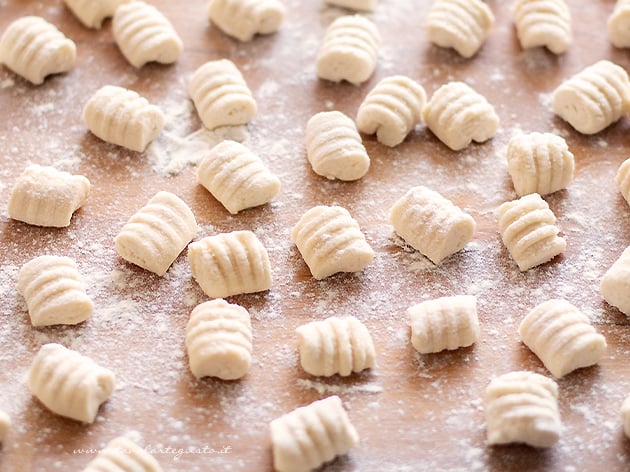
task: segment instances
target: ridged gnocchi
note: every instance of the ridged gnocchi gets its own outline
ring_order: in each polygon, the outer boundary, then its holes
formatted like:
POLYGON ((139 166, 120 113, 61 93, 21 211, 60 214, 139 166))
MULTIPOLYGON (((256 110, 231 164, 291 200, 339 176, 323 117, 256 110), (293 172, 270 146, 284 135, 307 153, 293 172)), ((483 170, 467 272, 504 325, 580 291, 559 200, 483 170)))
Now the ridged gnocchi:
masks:
POLYGON ((128 3, 133 0, 64 0, 65 4, 83 25, 89 28, 100 29, 103 21, 107 18, 113 16, 117 8, 121 5, 128 3))
POLYGON ((270 34, 278 31, 284 19, 286 8, 280 0, 251 0, 247 1, 237 0, 211 0, 208 12, 210 21, 226 34, 244 42, 249 41, 257 34, 270 34))
POLYGON ((307 210, 292 229, 291 237, 315 279, 320 280, 339 272, 357 272, 362 270, 373 261, 374 252, 361 231, 358 223, 345 208, 338 206, 326 206, 320 205, 307 210))
POLYGON ((608 19, 607 24, 609 39, 614 46, 620 48, 626 48, 630 47, 630 0, 617 0, 613 11, 608 19))
POLYGON ((630 158, 622 162, 618 169, 615 177, 615 181, 622 195, 628 204, 630 204, 630 158))
POLYGON ((108 442, 105 448, 99 451, 96 457, 88 463, 86 467, 82 472, 162 472, 162 468, 158 462, 146 449, 141 447, 131 438, 129 433, 129 435, 120 436, 108 442))
POLYGON ((306 144, 307 158, 315 173, 329 179, 336 179, 347 181, 358 180, 368 172, 370 164, 370 160, 353 120, 339 111, 318 112, 312 116, 307 123, 305 140, 306 144))
POLYGON ((571 16, 569 8, 565 0, 517 0, 512 9, 518 38, 523 49, 543 46, 553 53, 558 54, 565 53, 572 41, 571 22, 571 16))
POLYGON ((627 247, 619 257, 605 273, 600 282, 600 293, 607 302, 621 311, 621 312, 630 317, 630 279, 628 275, 630 272, 630 247, 627 247))

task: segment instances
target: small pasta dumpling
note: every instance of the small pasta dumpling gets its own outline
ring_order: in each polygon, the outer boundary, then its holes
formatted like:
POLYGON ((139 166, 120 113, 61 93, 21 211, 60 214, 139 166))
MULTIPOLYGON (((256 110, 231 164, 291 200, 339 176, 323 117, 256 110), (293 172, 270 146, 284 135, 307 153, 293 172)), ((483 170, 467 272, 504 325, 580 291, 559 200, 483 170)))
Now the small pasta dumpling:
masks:
POLYGON ((382 144, 393 147, 401 143, 421 120, 422 112, 426 102, 426 93, 423 87, 411 78, 400 75, 395 75, 383 79, 370 91, 361 104, 357 112, 356 121, 358 129, 365 134, 376 134, 377 140, 382 144))
POLYGON ((208 13, 210 21, 226 34, 244 42, 250 41, 257 34, 270 34, 278 31, 284 19, 286 8, 280 0, 211 0, 208 13))
POLYGON ((194 308, 186 327, 185 343, 189 359, 189 367, 194 376, 199 379, 206 376, 216 377, 225 380, 233 380, 242 378, 250 368, 252 356, 252 332, 250 315, 246 309, 238 305, 228 303, 222 299, 216 299, 200 304, 194 308))
POLYGON ((359 442, 359 436, 342 404, 341 400, 338 396, 334 395, 296 409, 272 421, 270 425, 274 469, 279 472, 307 472, 315 469, 338 456, 346 454, 349 450, 359 442))
POLYGON ((517 0, 512 7, 512 11, 519 41, 523 49, 543 46, 556 55, 566 52, 572 41, 571 22, 571 16, 569 8, 565 0, 517 0))
POLYGON ((341 376, 348 376, 355 372, 360 372, 375 366, 375 350, 372 338, 366 326, 354 316, 348 316, 343 318, 331 317, 324 320, 311 322, 300 326, 296 329, 301 366, 308 374, 327 377, 337 374, 341 376))
POLYGON ((280 191, 280 180, 264 164, 260 158, 243 145, 235 141, 225 140, 212 148, 199 165, 197 172, 197 181, 205 188, 232 214, 236 214, 241 210, 262 205, 270 201, 280 191))
POLYGON ((526 271, 551 260, 566 249, 566 241, 558 235, 559 229, 556 225, 556 218, 552 211, 539 194, 533 193, 516 200, 503 203, 498 210, 498 224, 502 240, 513 259, 517 264, 520 271, 526 271))
POLYGON ((17 74, 36 85, 42 84, 47 76, 66 72, 73 68, 76 60, 76 45, 52 24, 37 16, 26 16, 16 20, 10 24, 0 38, 0 62, 17 74))
POLYGON ((358 180, 368 172, 370 164, 370 160, 353 120, 339 111, 318 112, 312 116, 307 123, 305 136, 307 157, 315 173, 329 179, 337 179, 345 181, 358 180))
POLYGON ((489 6, 481 0, 435 0, 431 6, 425 24, 428 38, 432 43, 445 48, 452 48, 465 58, 469 58, 475 55, 485 41, 495 20, 493 13, 489 6))
POLYGON ((370 12, 375 10, 377 4, 377 0, 325 0, 325 3, 331 5, 345 8, 353 10, 360 11, 370 12))
POLYGON ((160 108, 149 103, 147 99, 140 95, 135 91, 116 86, 106 85, 99 89, 89 100, 83 109, 82 116, 84 121, 92 133, 104 141, 121 146, 139 152, 143 152, 149 144, 160 134, 165 122, 165 117, 160 108))
POLYGON ((423 186, 418 186, 412 188, 391 207, 389 214, 389 220, 397 234, 401 236, 408 244, 431 260, 434 264, 438 264, 447 257, 461 250, 471 240, 477 224, 473 218, 440 194, 423 186))
POLYGON ((0 410, 0 444, 4 441, 8 434, 11 428, 11 424, 12 424, 10 416, 4 411, 0 410))
POLYGON ((79 273, 77 265, 71 258, 62 256, 44 255, 35 258, 24 264, 18 273, 17 286, 18 292, 25 298, 32 326, 45 326, 63 324, 72 325, 80 323, 89 318, 93 311, 94 306, 85 289, 85 283, 79 273))
POLYGON ((605 273, 600 282, 600 292, 607 303, 620 310, 621 312, 630 317, 630 277, 627 275, 630 274, 630 247, 627 247, 619 257, 605 273))
POLYGON ((630 104, 630 80, 625 69, 609 60, 601 60, 587 67, 562 83, 554 90, 552 104, 554 112, 579 132, 588 135, 598 133, 621 118, 630 104))
POLYGON ((134 214, 121 229, 115 239, 115 248, 118 254, 124 259, 162 277, 174 261, 196 235, 198 227, 193 213, 184 201, 170 192, 160 191, 143 207, 134 214))
POLYGON ((622 195, 628 204, 630 204, 630 159, 626 159, 619 167, 615 177, 615 181, 622 195))
POLYGON ((192 274, 202 289, 211 298, 222 298, 239 294, 261 292, 269 289, 272 284, 272 277, 269 258, 266 248, 253 232, 246 230, 241 230, 209 236, 188 245, 188 253, 192 274))
POLYGON ((226 58, 207 62, 194 72, 188 84, 188 92, 205 127, 211 130, 219 127, 241 125, 249 123, 254 117, 257 111, 256 102, 241 73, 235 64, 226 58))
POLYGON ((87 200, 91 186, 89 181, 85 176, 71 174, 48 166, 29 165, 18 178, 12 190, 8 205, 9 216, 13 219, 37 226, 52 227, 69 227, 73 215, 87 200))
POLYGON ((575 164, 573 155, 570 151, 565 140, 561 137, 552 133, 544 133, 535 132, 527 134, 520 133, 512 137, 508 143, 507 152, 508 171, 512 179, 515 190, 518 196, 522 196, 532 193, 537 193, 542 196, 567 188, 574 176, 575 164))
POLYGON ((133 0, 64 0, 65 4, 83 25, 89 28, 100 29, 104 20, 109 17, 112 17, 117 8, 121 5, 128 3, 133 0))
POLYGON ((630 395, 628 395, 623 402, 621 409, 621 415, 622 417, 624 434, 630 439, 630 395))
POLYGON ((345 208, 338 206, 326 206, 320 205, 307 210, 292 229, 291 239, 295 244, 315 279, 320 280, 339 272, 357 272, 362 270, 373 261, 374 252, 361 231, 358 223, 345 208))
POLYGON ((581 312, 569 302, 564 300, 552 299, 537 306, 528 313, 521 322, 518 329, 521 339, 537 356, 555 377, 560 378, 574 370, 596 364, 604 355, 607 345, 604 336, 596 332, 586 315, 581 312))
POLYGON ((522 371, 513 371, 493 379, 486 388, 484 401, 487 437, 487 444, 496 445, 515 443, 523 443, 533 447, 544 448, 553 446, 560 438, 562 427, 558 404, 558 385, 554 380, 534 372, 522 371))
POLYGON ((410 321, 411 331, 411 341, 414 348, 422 354, 435 353, 445 350, 453 350, 463 347, 467 347, 475 343, 479 336, 480 330, 477 312, 477 297, 460 295, 444 297, 432 300, 428 300, 412 306, 406 310, 410 321))
POLYGON ((327 29, 324 38, 317 55, 316 62, 317 73, 319 78, 335 82, 340 82, 344 80, 353 84, 358 85, 368 80, 374 72, 378 57, 378 51, 381 41, 381 36, 375 24, 365 17, 358 15, 346 15, 338 18, 331 23, 327 29))
POLYGON ((630 47, 630 0, 617 0, 613 11, 608 19, 607 24, 609 39, 614 46, 620 48, 626 48, 630 47))
POLYGON ((463 82, 454 81, 441 86, 436 90, 423 110, 423 118, 427 126, 446 146, 455 151, 463 150, 473 141, 480 143, 487 141, 495 135, 499 125, 499 118, 491 104, 480 94, 463 82))
POLYGON ((132 437, 132 433, 118 437, 108 442, 105 448, 100 451, 94 459, 90 461, 82 472, 163 472, 162 468, 154 456, 149 453, 145 448, 139 446, 132 437))
POLYGON ((99 407, 111 396, 115 386, 115 375, 109 370, 96 364, 92 359, 56 343, 49 343, 40 347, 32 362, 28 375, 28 385, 31 392, 43 405, 56 414, 86 423, 94 423, 99 407))
POLYGON ((136 0, 117 7, 112 20, 112 31, 115 41, 123 55, 132 66, 139 68, 149 62, 157 62, 163 64, 170 64, 177 61, 183 49, 182 41, 168 19, 155 7, 140 0, 136 0))

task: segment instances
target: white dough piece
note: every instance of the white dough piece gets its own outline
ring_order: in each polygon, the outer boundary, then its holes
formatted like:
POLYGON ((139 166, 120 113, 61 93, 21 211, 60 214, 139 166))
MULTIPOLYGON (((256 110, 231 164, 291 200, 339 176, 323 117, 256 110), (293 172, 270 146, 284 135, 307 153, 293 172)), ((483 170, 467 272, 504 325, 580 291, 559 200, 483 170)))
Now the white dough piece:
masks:
POLYGON ((74 212, 82 206, 87 200, 91 186, 89 181, 86 177, 79 175, 74 175, 47 166, 29 165, 18 178, 13 188, 9 199, 8 208, 9 215, 12 219, 24 222, 32 225, 50 227, 65 227, 69 226, 74 212))
POLYGON ((270 425, 274 469, 279 472, 306 472, 311 471, 341 455, 345 454, 360 441, 357 431, 351 423, 339 397, 334 395, 294 410, 272 421, 270 425))
POLYGON ((630 0, 617 0, 615 7, 608 19, 607 24, 609 37, 611 42, 615 47, 622 48, 626 48, 630 47, 630 0))
POLYGON ((202 289, 211 298, 223 298, 233 295, 258 292, 268 290, 272 284, 272 277, 269 258, 266 248, 253 232, 247 230, 243 230, 206 237, 188 245, 188 253, 192 274, 202 289))
POLYGON ((622 195, 628 204, 630 204, 630 158, 622 162, 622 164, 620 165, 616 174, 615 181, 622 195))
POLYGON ((412 188, 402 197, 394 203, 389 212, 389 220, 397 234, 401 236, 408 244, 431 260, 434 264, 438 264, 447 257, 459 251, 470 241, 476 228, 476 224, 473 218, 440 194, 423 186, 418 186, 412 188))
POLYGON ((376 134, 378 142, 388 146, 393 147, 403 142, 406 137, 421 120, 422 112, 427 100, 426 93, 423 87, 411 78, 400 75, 385 77, 365 97, 358 110, 356 118, 357 128, 364 134, 376 134))
POLYGON ((562 427, 558 405, 558 385, 554 380, 536 373, 525 371, 515 371, 503 375, 492 380, 486 389, 484 401, 487 433, 487 444, 494 445, 517 443, 523 443, 534 447, 545 448, 553 446, 560 438, 562 427))
POLYGON ((604 336, 596 332, 587 316, 566 300, 552 299, 537 306, 528 313, 519 325, 519 334, 523 343, 529 347, 539 358, 545 366, 555 377, 560 378, 574 370, 596 364, 603 356, 607 346, 604 336))
POLYGON ((522 48, 545 47, 554 54, 560 54, 565 53, 572 41, 571 22, 571 16, 569 8, 565 0, 517 0, 512 8, 518 38, 522 48))
POLYGON ((414 348, 422 354, 435 353, 445 350, 451 350, 469 346, 476 342, 479 336, 480 330, 477 312, 477 301, 475 296, 458 295, 443 297, 436 299, 428 300, 412 306, 407 309, 407 314, 410 321, 411 331, 411 341, 414 348))
POLYGON ((423 110, 423 119, 430 130, 447 146, 452 150, 457 151, 465 148, 473 141, 481 143, 486 141, 494 136, 499 126, 499 118, 491 104, 487 101, 485 97, 477 92, 465 83, 454 81, 441 86, 436 90, 423 110))
POLYGON ((368 172, 370 164, 370 159, 353 120, 339 111, 318 112, 310 118, 307 124, 305 137, 307 157, 315 173, 329 179, 337 179, 345 181, 358 180, 368 172))
POLYGON ((52 24, 37 16, 26 16, 16 20, 9 25, 0 38, 0 62, 17 74, 36 85, 42 84, 48 75, 66 72, 73 68, 76 60, 76 45, 52 24))
POLYGON ((85 289, 85 283, 79 273, 76 263, 69 257, 45 255, 35 258, 24 264, 18 273, 17 290, 25 298, 32 326, 45 326, 63 324, 72 325, 80 323, 89 318, 93 311, 94 306, 85 289))
POLYGON ((83 472, 162 472, 163 470, 158 462, 146 449, 141 447, 131 438, 132 434, 128 434, 116 438, 110 441, 98 454, 93 460, 89 462, 83 472))
POLYGON ((187 204, 174 194, 164 191, 160 191, 143 207, 134 214, 121 229, 115 239, 115 248, 118 254, 124 259, 162 277, 171 265, 197 233, 197 224, 194 216, 187 204))
POLYGON ((331 317, 321 321, 314 321, 300 326, 296 329, 301 367, 311 375, 328 377, 337 374, 341 376, 348 376, 355 372, 360 372, 375 366, 375 350, 372 338, 366 326, 354 316, 340 317, 331 317))
POLYGON ((122 5, 134 0, 64 0, 65 4, 83 25, 89 28, 100 29, 105 18, 112 17, 117 8, 122 5))
POLYGON ((475 55, 485 41, 495 20, 493 13, 489 6, 481 0, 435 0, 432 5, 427 17, 425 25, 428 38, 431 42, 441 47, 455 49, 462 57, 469 58, 475 55))
POLYGON ((186 327, 185 343, 189 359, 190 370, 197 379, 207 376, 216 377, 225 380, 233 380, 242 378, 249 370, 252 358, 252 331, 250 315, 246 309, 236 304, 230 304, 222 299, 216 299, 200 304, 194 308, 186 327))
POLYGON ((98 365, 90 358, 82 355, 59 344, 51 343, 42 346, 33 359, 28 376, 28 383, 31 393, 36 397, 50 410, 56 414, 86 423, 94 423, 100 405, 109 398, 115 388, 115 376, 111 371, 98 365))
POLYGON ((566 241, 558 235, 559 229, 556 225, 556 218, 548 205, 539 194, 533 193, 516 200, 503 203, 498 209, 498 223, 501 236, 503 242, 521 271, 525 271, 551 260, 566 249, 566 241))
POLYGON ((314 278, 320 280, 339 272, 359 272, 372 262, 374 253, 360 229, 358 222, 354 220, 346 209, 339 206, 326 206, 321 205, 308 209, 292 229, 291 237, 309 268, 314 278))
POLYGON ((244 42, 251 41, 256 34, 270 34, 278 31, 284 19, 286 9, 281 0, 211 0, 208 12, 210 21, 226 34, 244 42))
POLYGON ((0 444, 4 441, 10 431, 12 422, 10 417, 7 413, 0 409, 0 444))
POLYGON ((553 109, 556 114, 571 125, 574 129, 583 134, 596 134, 618 120, 627 110, 630 99, 630 80, 625 69, 609 60, 601 60, 579 72, 559 85, 553 92, 553 109))
POLYGON ((621 311, 621 312, 630 317, 630 246, 623 251, 623 252, 607 271, 602 278, 600 284, 600 292, 603 297, 608 303, 621 311))
POLYGON ((112 21, 112 32, 117 45, 128 62, 138 69, 148 62, 157 62, 163 64, 170 64, 176 62, 183 50, 183 43, 170 22, 156 7, 139 0, 121 5, 116 9, 112 21))
POLYGON ((242 210, 262 205, 270 201, 280 191, 280 180, 264 164, 260 158, 243 145, 234 141, 226 140, 213 147, 200 163, 197 172, 198 183, 208 190, 230 213, 235 214, 242 210))
POLYGON ((317 55, 316 63, 317 73, 319 78, 335 82, 340 82, 344 80, 353 84, 358 85, 368 80, 374 72, 378 57, 378 51, 381 41, 381 36, 375 24, 365 17, 358 15, 346 15, 338 18, 331 23, 327 29, 323 40, 317 55))
POLYGON ((96 91, 83 108, 82 116, 84 121, 92 133, 103 140, 139 152, 143 152, 149 144, 160 134, 165 122, 165 117, 160 108, 149 103, 147 99, 143 97, 136 92, 122 87, 107 85, 96 91))
POLYGON ((359 11, 369 12, 374 11, 377 5, 377 0, 325 0, 326 4, 332 5, 349 9, 359 11))
POLYGON ((188 85, 188 92, 205 127, 211 130, 223 126, 230 126, 248 124, 254 117, 257 110, 256 102, 241 73, 234 63, 227 59, 222 59, 207 62, 196 70, 193 74, 188 85))
POLYGON ((621 410, 621 415, 622 417, 624 434, 630 439, 630 394, 625 399, 622 405, 621 410))
POLYGON ((517 134, 510 139, 507 149, 507 155, 508 171, 512 179, 517 196, 522 196, 532 193, 537 193, 542 196, 567 188, 574 176, 575 164, 573 155, 570 151, 566 142, 563 138, 552 133, 544 133, 535 132, 526 134, 522 133, 517 134))

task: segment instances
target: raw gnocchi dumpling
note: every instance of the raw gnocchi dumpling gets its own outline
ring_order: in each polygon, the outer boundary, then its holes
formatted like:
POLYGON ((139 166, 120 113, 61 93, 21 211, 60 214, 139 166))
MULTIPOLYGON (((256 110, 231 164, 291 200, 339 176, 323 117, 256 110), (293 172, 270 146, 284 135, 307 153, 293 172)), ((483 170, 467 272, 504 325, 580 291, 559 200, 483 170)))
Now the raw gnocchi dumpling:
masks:
POLYGON ((100 405, 109 398, 115 388, 115 375, 109 370, 96 364, 92 359, 56 343, 42 345, 32 362, 28 376, 28 385, 31 392, 43 405, 56 414, 86 423, 94 423, 100 405))
POLYGON ((488 445, 496 445, 514 443, 522 443, 535 447, 544 448, 553 446, 560 438, 562 427, 558 405, 558 385, 554 380, 536 373, 525 371, 514 371, 493 379, 486 388, 484 401, 488 445))
POLYGON ((243 377, 250 368, 252 356, 252 332, 250 315, 246 309, 236 304, 230 304, 222 299, 216 299, 200 304, 194 308, 186 327, 186 334, 185 343, 189 359, 189 366, 191 371, 196 378, 208 376, 216 377, 225 380, 234 380, 243 377))
POLYGON ((12 219, 24 222, 32 225, 50 227, 69 227, 73 215, 87 200, 91 186, 89 181, 85 176, 71 174, 48 166, 29 165, 19 177, 11 193, 8 205, 8 213, 12 219))
POLYGON ((211 0, 209 7, 209 19, 223 32, 243 42, 250 41, 257 34, 270 34, 278 31, 285 17, 285 5, 279 0, 211 0))
POLYGON ((160 191, 143 207, 134 214, 122 228, 115 239, 115 249, 122 258, 160 276, 164 275, 173 262, 195 236, 198 228, 195 217, 187 204, 174 194, 164 191, 160 191))
POLYGON ((625 69, 609 60, 601 60, 592 65, 587 67, 562 83, 553 91, 553 111, 581 134, 595 134, 617 121, 627 110, 630 99, 630 80, 625 69))
POLYGON ((566 241, 558 235, 559 229, 556 225, 556 218, 552 211, 539 194, 533 193, 516 200, 503 203, 498 209, 498 221, 500 234, 503 242, 521 271, 525 271, 551 260, 566 249, 566 241))
POLYGON ((131 433, 126 435, 115 438, 108 443, 86 467, 82 472, 162 472, 162 468, 158 462, 146 449, 139 446, 131 437, 131 433))
POLYGON ((627 247, 620 256, 605 273, 600 282, 600 292, 605 300, 611 305, 620 310, 621 312, 630 317, 630 247, 627 247))
POLYGON ((105 18, 112 17, 119 6, 123 4, 128 3, 133 0, 63 0, 66 5, 85 27, 99 29, 105 18))
POLYGON ((211 130, 223 126, 230 126, 248 124, 254 117, 257 110, 256 102, 241 73, 234 63, 227 59, 222 59, 207 62, 196 70, 192 76, 188 85, 188 92, 205 127, 211 130))
POLYGON ((412 188, 391 207, 389 214, 389 219, 397 234, 401 236, 408 244, 431 260, 434 264, 438 264, 447 257, 459 251, 470 241, 476 228, 476 224, 473 218, 440 194, 423 186, 418 186, 412 188))
POLYGON ((197 172, 197 181, 204 187, 232 214, 236 214, 241 210, 262 205, 270 201, 280 191, 280 180, 264 164, 260 158, 243 145, 234 141, 226 140, 212 148, 199 165, 197 172))
POLYGON ((5 411, 0 410, 0 443, 4 441, 9 432, 12 423, 9 415, 5 411))
POLYGON ((62 324, 74 325, 82 322, 89 318, 93 311, 94 306, 85 289, 85 283, 79 273, 77 265, 71 258, 61 256, 45 255, 34 258, 22 266, 18 274, 17 287, 18 292, 25 297, 32 326, 44 326, 62 324))
POLYGON ((615 7, 607 22, 608 32, 611 43, 618 48, 625 48, 630 47, 630 0, 617 0, 615 7))
POLYGON ((422 116, 422 111, 426 103, 426 93, 423 87, 411 78, 399 75, 384 78, 370 91, 361 104, 358 110, 356 120, 358 130, 366 134, 376 134, 378 142, 391 147, 401 144, 406 137, 421 120, 422 116))
POLYGON ((338 456, 345 454, 359 442, 359 435, 351 423, 339 397, 334 395, 294 410, 272 421, 270 425, 274 469, 279 472, 307 472, 315 469, 338 456))
POLYGON ((307 373, 317 376, 331 376, 337 374, 341 376, 348 376, 355 372, 360 372, 375 366, 375 350, 372 338, 366 326, 354 316, 342 317, 344 318, 331 317, 324 320, 311 322, 300 326, 296 329, 301 366, 307 373))
POLYGON ((531 349, 555 377, 560 378, 576 369, 596 364, 603 356, 607 346, 604 336, 596 332, 587 317, 570 303, 564 300, 553 299, 538 305, 528 313, 519 325, 519 334, 523 343, 531 349))
POLYGON ((513 15, 519 41, 523 49, 544 46, 555 54, 565 53, 572 41, 570 9, 564 0, 517 0, 513 7, 513 15))
POLYGON ((624 434, 630 439, 630 394, 625 399, 622 405, 621 410, 621 415, 622 417, 624 434))
POLYGON ((267 249, 253 232, 246 230, 242 230, 205 237, 188 245, 188 253, 192 274, 202 289, 211 298, 223 298, 233 295, 258 292, 268 290, 272 284, 272 277, 267 249))
POLYGON ((411 328, 411 341, 414 348, 422 354, 435 353, 445 350, 452 350, 472 345, 477 341, 480 331, 477 310, 477 299, 473 296, 460 295, 444 297, 432 300, 428 300, 412 306, 407 311, 411 328))
POLYGON ((435 0, 432 5, 427 17, 425 26, 428 38, 431 42, 441 47, 455 49, 462 57, 469 58, 476 54, 485 41, 495 20, 493 13, 487 4, 480 0, 435 0))
POLYGON ((575 167, 574 156, 570 151, 566 142, 563 138, 552 133, 544 133, 534 132, 529 134, 520 133, 512 137, 508 143, 507 152, 508 171, 512 179, 515 190, 518 196, 534 193, 541 195, 547 195, 567 187, 573 179, 575 167))
POLYGON ((423 119, 428 127, 446 146, 455 151, 463 149, 473 141, 481 143, 486 141, 494 136, 499 126, 499 118, 491 104, 487 101, 485 97, 477 92, 465 83, 454 81, 443 85, 436 90, 423 110, 423 119))
POLYGON ((305 212, 292 230, 291 237, 309 268, 314 278, 320 280, 339 272, 359 272, 372 262, 374 253, 361 230, 358 223, 345 208, 338 206, 327 206, 319 205, 305 212))
POLYGON ((619 167, 615 179, 615 181, 622 195, 628 204, 630 204, 630 159, 626 159, 619 167))
POLYGON ((83 109, 82 116, 84 121, 92 133, 102 140, 139 152, 143 152, 149 144, 160 134, 165 122, 165 117, 160 108, 149 103, 147 99, 132 90, 117 86, 107 85, 99 89, 89 100, 83 109))
POLYGON ((377 3, 377 0, 324 0, 327 4, 341 7, 353 10, 369 12, 373 11, 376 7, 377 3))
POLYGON ((0 38, 0 62, 19 75, 36 85, 42 84, 48 75, 66 72, 73 68, 76 60, 76 45, 52 24, 37 16, 26 16, 16 20, 10 24, 0 38))
POLYGON ((307 157, 315 173, 329 179, 337 179, 345 181, 357 180, 364 176, 369 170, 370 160, 353 120, 339 111, 328 111, 318 113, 312 116, 307 123, 305 136, 307 157))
POLYGON ((149 62, 157 62, 163 64, 170 64, 176 62, 183 49, 183 43, 170 22, 157 8, 142 1, 138 0, 116 7, 112 22, 112 30, 115 41, 122 53, 130 64, 138 68, 149 62))
POLYGON ((361 15, 347 15, 338 18, 329 25, 317 55, 316 63, 317 73, 319 78, 335 82, 347 81, 353 84, 358 85, 368 80, 374 72, 378 57, 378 51, 381 41, 380 33, 374 23, 361 15))

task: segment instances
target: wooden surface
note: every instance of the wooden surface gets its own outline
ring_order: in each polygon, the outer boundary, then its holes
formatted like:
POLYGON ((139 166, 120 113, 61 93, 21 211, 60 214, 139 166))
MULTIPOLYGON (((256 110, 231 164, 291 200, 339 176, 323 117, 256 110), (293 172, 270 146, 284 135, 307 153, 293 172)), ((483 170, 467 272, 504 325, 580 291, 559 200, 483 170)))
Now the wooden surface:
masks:
POLYGON ((38 228, 8 219, 5 209, 0 214, 0 406, 11 415, 14 425, 0 452, 1 471, 80 470, 109 439, 135 429, 166 471, 264 471, 272 469, 268 423, 281 414, 333 393, 340 395, 362 440, 350 453, 324 468, 328 471, 509 470, 628 470, 630 443, 623 435, 619 409, 630 388, 628 362, 630 337, 627 318, 601 300, 598 280, 630 242, 630 209, 613 184, 617 167, 630 153, 628 116, 596 136, 581 136, 551 113, 550 94, 563 79, 604 57, 630 69, 630 53, 610 46, 605 25, 614 1, 570 0, 574 40, 567 54, 557 57, 542 49, 523 51, 518 45, 507 2, 489 1, 497 20, 482 50, 470 61, 428 43, 423 27, 430 1, 382 0, 372 17, 383 37, 378 66, 370 81, 360 86, 327 83, 316 78, 315 55, 328 23, 346 11, 316 1, 288 0, 286 19, 280 32, 244 44, 228 38, 207 22, 205 0, 153 1, 170 19, 186 44, 180 60, 172 66, 148 65, 139 70, 128 65, 113 42, 109 20, 100 31, 84 29, 60 1, 0 0, 0 31, 20 15, 38 14, 57 25, 78 47, 77 67, 36 87, 0 67, 0 203, 5 208, 14 180, 28 163, 45 164, 87 176, 92 183, 91 196, 67 229, 38 228), (199 237, 237 229, 254 229, 268 249, 275 279, 270 292, 230 297, 253 314, 254 364, 241 381, 195 380, 188 369, 183 330, 193 306, 207 299, 191 276, 185 250, 163 279, 124 262, 114 251, 113 239, 123 224, 160 189, 175 192, 191 206, 200 226, 199 237), (357 183, 331 182, 314 174, 305 158, 304 123, 316 112, 335 108, 353 117, 363 97, 380 78, 401 73, 420 81, 429 95, 449 80, 464 80, 489 99, 502 121, 494 140, 456 152, 449 151, 422 125, 401 145, 390 150, 366 135, 364 141, 372 160, 370 172, 357 183), (563 436, 549 451, 520 446, 490 447, 486 446, 482 398, 489 379, 512 370, 529 369, 549 375, 537 358, 518 340, 517 325, 530 308, 551 298, 565 298, 587 313, 610 346, 600 365, 572 373, 559 381, 563 436), (494 213, 502 202, 516 198, 506 167, 505 148, 510 137, 518 131, 554 131, 564 136, 576 158, 576 177, 569 189, 547 197, 569 246, 564 254, 548 264, 521 274, 500 241, 494 213), (57 417, 30 396, 25 379, 34 353, 45 342, 61 342, 115 371, 119 385, 92 426, 57 417), (478 230, 466 248, 437 267, 395 237, 387 218, 389 207, 413 185, 432 187, 473 215, 478 230), (357 219, 376 255, 373 263, 361 273, 314 280, 289 238, 290 230, 304 211, 317 204, 342 204, 357 219), (77 260, 97 309, 90 321, 75 327, 33 328, 15 284, 20 265, 41 254, 67 255, 77 260), (271 204, 232 216, 195 181, 195 162, 211 144, 224 136, 238 137, 261 157, 282 181, 282 191, 271 204), (334 315, 355 315, 369 327, 376 344, 379 367, 347 379, 310 377, 299 368, 294 329, 302 323, 334 315), (159 140, 145 153, 137 154, 102 142, 88 132, 79 114, 94 90, 107 83, 133 88, 164 109, 169 121, 159 140), (201 125, 186 95, 186 78, 207 60, 229 57, 240 67, 260 107, 256 118, 246 127, 219 133, 195 132, 201 125), (423 300, 453 294, 477 295, 482 334, 474 347, 432 355, 417 355, 410 344, 405 309, 423 300))

